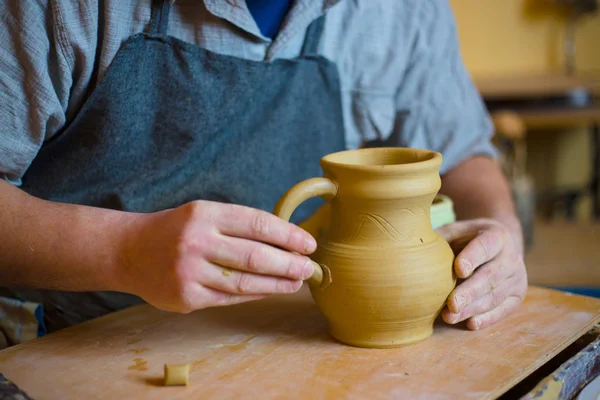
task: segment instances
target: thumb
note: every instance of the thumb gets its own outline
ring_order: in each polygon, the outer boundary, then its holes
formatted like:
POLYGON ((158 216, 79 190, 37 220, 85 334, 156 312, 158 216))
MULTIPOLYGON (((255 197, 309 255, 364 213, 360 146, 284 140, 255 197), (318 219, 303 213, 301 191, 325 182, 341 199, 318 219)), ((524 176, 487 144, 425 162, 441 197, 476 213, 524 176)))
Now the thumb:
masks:
POLYGON ((460 221, 448 224, 441 227, 436 230, 438 234, 444 238, 450 245, 455 255, 459 254, 474 237, 476 237, 480 229, 480 224, 475 220, 466 220, 464 221, 460 221))

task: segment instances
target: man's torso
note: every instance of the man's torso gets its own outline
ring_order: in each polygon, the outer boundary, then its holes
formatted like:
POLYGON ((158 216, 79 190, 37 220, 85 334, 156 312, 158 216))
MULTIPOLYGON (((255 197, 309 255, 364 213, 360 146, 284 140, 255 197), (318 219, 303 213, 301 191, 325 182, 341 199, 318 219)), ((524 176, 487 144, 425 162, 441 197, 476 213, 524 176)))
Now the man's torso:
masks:
MULTIPOLYGON (((409 62, 410 52, 418 22, 419 7, 412 1, 365 1, 298 1, 287 15, 275 40, 263 36, 242 0, 176 0, 170 18, 169 35, 217 53, 257 61, 267 62, 277 59, 293 59, 299 55, 307 27, 320 14, 323 7, 329 7, 319 53, 337 64, 343 91, 342 97, 347 146, 356 149, 362 141, 386 137, 393 128, 397 106, 395 96, 409 62)), ((91 86, 99 82, 109 67, 121 45, 129 36, 146 30, 150 17, 151 0, 134 2, 109 0, 98 4, 55 0, 55 12, 61 15, 61 25, 57 28, 65 49, 72 49, 72 73, 75 79, 66 120, 76 114, 91 86)))

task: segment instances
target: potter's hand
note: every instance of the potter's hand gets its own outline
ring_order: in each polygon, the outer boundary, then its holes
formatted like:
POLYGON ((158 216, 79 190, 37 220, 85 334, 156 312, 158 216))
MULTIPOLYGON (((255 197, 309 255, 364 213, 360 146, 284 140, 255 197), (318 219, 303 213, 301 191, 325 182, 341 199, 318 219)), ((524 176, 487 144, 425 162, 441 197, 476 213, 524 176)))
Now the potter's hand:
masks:
POLYGON ((457 255, 454 266, 458 278, 464 279, 449 296, 447 308, 443 310, 442 317, 447 323, 454 324, 467 319, 467 327, 473 331, 493 324, 518 308, 525 296, 527 289, 527 277, 524 263, 522 246, 507 227, 496 221, 487 219, 477 219, 457 222, 442 227, 437 230, 451 245, 457 255))
POLYGON ((195 201, 175 209, 132 217, 131 233, 123 251, 123 268, 118 279, 123 285, 122 291, 136 294, 154 306, 167 311, 186 312, 212 306, 233 304, 258 299, 273 293, 288 293, 297 291, 302 286, 302 280, 310 277, 313 272, 313 265, 307 256, 293 253, 309 254, 315 250, 316 242, 307 232, 292 224, 284 221, 269 213, 241 206, 204 201, 195 201))

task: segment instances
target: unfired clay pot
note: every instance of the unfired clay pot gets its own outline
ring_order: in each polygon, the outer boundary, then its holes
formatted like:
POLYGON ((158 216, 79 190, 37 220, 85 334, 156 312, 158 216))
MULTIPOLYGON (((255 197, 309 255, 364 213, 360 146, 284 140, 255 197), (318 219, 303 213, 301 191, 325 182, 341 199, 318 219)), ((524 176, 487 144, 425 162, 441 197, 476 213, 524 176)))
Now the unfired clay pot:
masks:
POLYGON ((325 156, 321 161, 324 177, 308 179, 291 188, 277 204, 274 213, 287 221, 298 205, 310 197, 321 196, 331 202, 331 219, 328 227, 318 239, 318 247, 312 259, 320 265, 308 282, 317 305, 327 318, 331 335, 340 341, 355 346, 377 348, 395 347, 410 344, 424 339, 432 335, 434 322, 456 282, 453 270, 453 253, 449 246, 432 228, 430 217, 430 207, 441 185, 439 170, 442 158, 438 152, 399 148, 371 148, 339 152, 325 156))

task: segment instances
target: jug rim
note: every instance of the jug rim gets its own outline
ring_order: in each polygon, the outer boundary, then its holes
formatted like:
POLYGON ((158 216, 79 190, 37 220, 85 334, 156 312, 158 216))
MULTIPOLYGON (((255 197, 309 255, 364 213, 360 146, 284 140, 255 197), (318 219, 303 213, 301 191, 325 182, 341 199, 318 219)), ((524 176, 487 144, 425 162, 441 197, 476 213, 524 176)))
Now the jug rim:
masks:
POLYGON ((382 147, 378 148, 366 148, 345 150, 329 154, 321 158, 321 165, 358 171, 384 173, 398 173, 423 171, 431 169, 439 170, 442 162, 442 155, 438 152, 430 150, 414 148, 392 147, 382 147), (386 155, 389 157, 414 157, 415 161, 411 161, 394 163, 356 163, 348 162, 348 159, 358 154, 367 157, 375 155, 379 157, 386 155))

